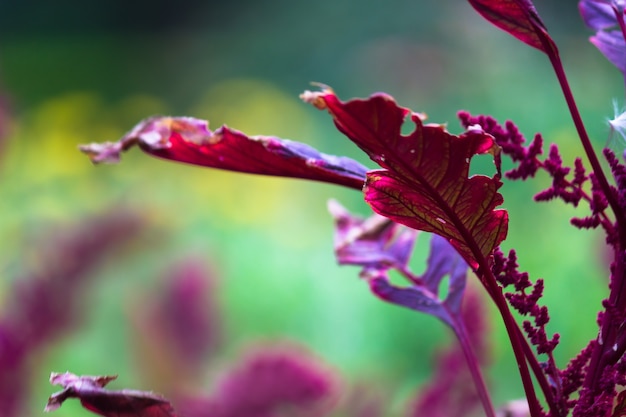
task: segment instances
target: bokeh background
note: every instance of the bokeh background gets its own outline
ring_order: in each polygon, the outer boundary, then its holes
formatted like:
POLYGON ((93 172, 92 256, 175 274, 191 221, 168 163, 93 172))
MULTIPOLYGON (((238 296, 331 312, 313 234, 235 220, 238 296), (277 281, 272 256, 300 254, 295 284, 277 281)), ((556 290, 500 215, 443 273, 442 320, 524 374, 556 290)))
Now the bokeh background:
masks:
MULTIPOLYGON (((343 99, 385 90, 402 104, 459 133, 455 112, 462 109, 514 120, 528 137, 542 131, 547 142, 558 142, 566 162, 582 152, 547 58, 487 24, 463 1, 336 2, 246 1, 129 2, 120 0, 0 1, 0 5, 0 306, 6 321, 20 303, 19 290, 34 276, 51 284, 47 274, 88 259, 78 246, 66 243, 82 233, 97 237, 117 213, 142 219, 115 238, 111 246, 72 281, 62 273, 51 286, 63 300, 50 307, 66 311, 68 325, 53 329, 27 357, 20 372, 28 382, 24 415, 39 416, 52 387, 46 383, 50 372, 68 370, 80 374, 120 374, 119 387, 159 389, 159 377, 146 378, 139 360, 153 341, 138 323, 139 312, 164 288, 168 271, 190 259, 213 283, 200 289, 213 299, 222 348, 207 357, 199 386, 208 386, 222 365, 237 360, 240 350, 260 342, 291 340, 306 346, 350 382, 370 385, 383 394, 389 414, 401 415, 414 390, 428 380, 435 352, 451 340, 451 335, 436 319, 384 304, 373 297, 352 267, 337 267, 332 250, 333 225, 325 204, 332 197, 365 216, 369 213, 358 192, 320 184, 207 170, 155 160, 135 151, 124 155, 121 165, 94 167, 76 148, 84 142, 115 140, 142 118, 156 114, 188 115, 210 120, 213 129, 225 123, 248 134, 274 135, 308 143, 327 153, 348 155, 373 167, 333 126, 329 116, 299 101, 298 95, 315 81, 330 85, 343 99)), ((596 335, 595 319, 606 285, 607 263, 602 236, 592 231, 576 231, 568 223, 577 212, 561 203, 534 205, 532 195, 547 186, 546 176, 527 183, 506 183, 502 190, 512 222, 504 248, 517 247, 522 269, 546 280, 545 302, 551 307, 551 330, 562 333, 557 361, 562 366, 596 335)), ((582 113, 598 149, 607 144, 606 119, 613 116, 612 98, 624 98, 620 75, 587 41, 588 34, 577 14, 576 1, 539 1, 538 8, 559 47, 582 113)), ((488 377, 497 404, 523 395, 504 330, 491 309, 493 346, 488 377)), ((55 413, 60 416, 86 415, 79 407, 71 404, 55 413)), ((34 321, 50 318, 44 310, 31 312, 34 321)), ((418 257, 424 257, 425 242, 419 242, 418 257)))

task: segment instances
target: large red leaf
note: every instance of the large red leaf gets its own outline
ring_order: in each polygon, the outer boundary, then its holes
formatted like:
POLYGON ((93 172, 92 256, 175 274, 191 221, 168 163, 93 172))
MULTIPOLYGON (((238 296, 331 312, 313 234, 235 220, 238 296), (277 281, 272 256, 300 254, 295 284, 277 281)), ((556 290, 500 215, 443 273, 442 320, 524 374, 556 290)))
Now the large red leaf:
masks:
POLYGON ((50 378, 50 382, 55 385, 60 385, 65 389, 50 396, 45 411, 49 412, 58 409, 67 398, 75 398, 79 399, 84 408, 103 417, 177 417, 172 406, 165 398, 153 393, 126 389, 117 391, 108 390, 103 387, 116 378, 116 376, 79 376, 69 373, 53 373, 50 378))
POLYGON ((365 179, 366 168, 350 158, 324 154, 305 144, 288 140, 265 136, 248 136, 225 125, 214 131, 209 130, 207 121, 186 117, 152 117, 142 121, 117 142, 99 143, 80 146, 81 151, 89 155, 94 163, 113 163, 119 160, 121 152, 137 145, 148 154, 170 160, 202 166, 256 174, 300 178, 337 184, 361 190, 365 179))
POLYGON ((540 18, 534 6, 530 0, 469 0, 469 2, 485 19, 523 42, 548 54, 556 53, 557 49, 540 18))
POLYGON ((501 185, 499 148, 492 137, 479 129, 471 129, 459 136, 448 133, 442 125, 422 124, 423 116, 398 106, 392 98, 384 94, 376 94, 367 99, 354 99, 347 102, 341 102, 329 88, 320 92, 305 92, 303 99, 322 109, 327 109, 333 117, 337 127, 384 169, 368 172, 365 190, 365 199, 376 212, 397 222, 416 229, 432 232, 447 238, 473 268, 477 268, 479 257, 487 258, 495 247, 506 237, 508 220, 507 211, 495 208, 504 202, 498 190, 501 185), (487 153, 494 155, 497 172, 494 176, 475 175, 468 179, 470 160, 474 155, 487 153), (402 125, 408 115, 416 127, 411 134, 405 135, 401 133, 402 125))

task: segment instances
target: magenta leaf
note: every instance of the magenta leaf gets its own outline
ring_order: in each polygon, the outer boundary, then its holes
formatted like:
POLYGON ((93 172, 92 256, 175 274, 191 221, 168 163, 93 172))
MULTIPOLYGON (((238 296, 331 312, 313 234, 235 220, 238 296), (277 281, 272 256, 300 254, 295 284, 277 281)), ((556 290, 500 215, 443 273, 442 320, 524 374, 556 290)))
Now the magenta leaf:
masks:
POLYGON ((506 237, 508 221, 507 211, 495 208, 503 203, 503 197, 497 192, 501 185, 499 148, 491 135, 485 133, 479 128, 471 128, 464 134, 457 136, 448 133, 442 125, 422 124, 423 116, 398 106, 392 98, 384 94, 376 94, 367 99, 355 99, 342 103, 329 88, 320 92, 307 92, 301 97, 321 109, 326 109, 331 113, 338 128, 384 169, 368 172, 365 188, 365 199, 375 212, 396 222, 416 229, 438 234, 449 240, 472 268, 477 268, 480 260, 488 258, 492 252, 506 237), (497 173, 493 177, 477 174, 468 179, 470 160, 475 154, 493 154, 497 173), (408 136, 401 133, 402 124, 408 115, 416 127, 408 136))
POLYGON ((557 53, 557 48, 547 31, 534 6, 530 0, 469 0, 469 2, 475 10, 491 23, 525 43, 550 55, 557 53))
POLYGON ((116 391, 103 389, 109 382, 117 378, 116 376, 78 376, 67 372, 62 374, 58 373, 51 373, 50 382, 54 385, 60 385, 65 389, 50 396, 44 411, 48 412, 53 411, 60 407, 67 398, 78 398, 85 409, 104 417, 176 417, 173 407, 166 399, 153 393, 127 389, 116 391))
POLYGON ((170 160, 196 165, 255 174, 301 178, 337 184, 361 190, 364 182, 367 168, 350 158, 324 154, 305 144, 288 140, 264 136, 248 136, 225 125, 214 131, 208 130, 208 122, 188 117, 152 117, 142 121, 117 142, 110 143, 84 145, 79 148, 89 156, 94 163, 114 163, 119 160, 121 152, 137 145, 148 154, 170 160))

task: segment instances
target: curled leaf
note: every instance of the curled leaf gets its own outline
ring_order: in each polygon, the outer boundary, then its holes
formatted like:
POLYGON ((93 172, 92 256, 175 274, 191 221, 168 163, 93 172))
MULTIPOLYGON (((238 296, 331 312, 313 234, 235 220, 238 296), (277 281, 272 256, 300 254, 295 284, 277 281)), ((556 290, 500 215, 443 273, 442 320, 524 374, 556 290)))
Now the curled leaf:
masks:
POLYGON ((48 412, 53 411, 60 407, 67 398, 78 398, 85 409, 104 417, 176 417, 173 407, 167 400, 160 396, 150 392, 124 389, 117 391, 108 390, 104 388, 109 382, 117 378, 116 376, 78 376, 68 372, 64 373, 52 373, 50 379, 51 384, 63 386, 63 390, 50 396, 44 411, 48 412))
POLYGON ((487 258, 506 236, 508 223, 507 211, 495 208, 503 203, 503 199, 498 190, 501 186, 500 175, 500 149, 492 136, 473 126, 461 136, 452 135, 441 125, 423 124, 424 116, 398 106, 392 98, 384 94, 375 94, 367 99, 354 99, 343 103, 330 89, 319 92, 306 92, 302 98, 322 109, 327 109, 333 117, 338 128, 384 169, 368 172, 364 192, 366 201, 375 212, 396 222, 420 230, 435 233, 449 240, 471 267, 478 268, 479 258, 487 258), (478 154, 493 154, 496 171, 495 176, 475 175, 468 179, 471 158, 478 154), (407 135, 401 134, 402 124, 408 115, 415 126, 413 132, 407 135))
POLYGON ((540 50, 549 55, 557 54, 557 48, 547 31, 534 6, 530 0, 468 0, 472 7, 487 20, 499 28, 510 34, 528 45, 540 50))
POLYGON ((223 126, 214 131, 209 130, 207 121, 186 117, 152 117, 142 121, 117 142, 97 143, 81 146, 80 150, 88 155, 94 163, 115 163, 119 161, 121 152, 137 145, 148 154, 170 160, 201 166, 241 172, 265 175, 300 178, 337 184, 361 190, 367 168, 350 158, 325 154, 303 143, 266 136, 248 136, 227 126, 223 126))

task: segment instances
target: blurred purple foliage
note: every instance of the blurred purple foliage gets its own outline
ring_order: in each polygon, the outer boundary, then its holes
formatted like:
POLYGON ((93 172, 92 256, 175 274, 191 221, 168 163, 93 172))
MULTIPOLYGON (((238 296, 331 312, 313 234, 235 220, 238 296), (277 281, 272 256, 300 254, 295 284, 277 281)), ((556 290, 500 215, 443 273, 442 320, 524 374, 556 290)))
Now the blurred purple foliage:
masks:
POLYGON ((95 218, 81 221, 71 229, 48 235, 46 244, 39 249, 37 264, 45 267, 36 269, 31 265, 32 271, 16 279, 7 293, 8 297, 0 315, 0 401, 0 409, 5 417, 20 416, 28 396, 28 385, 32 371, 31 367, 34 357, 52 342, 60 338, 78 324, 85 307, 82 303, 89 282, 105 257, 135 237, 141 230, 142 222, 137 216, 118 211, 95 218))
POLYGON ((137 363, 144 378, 161 391, 168 393, 178 391, 180 387, 174 382, 179 381, 196 382, 202 375, 207 361, 214 357, 220 347, 222 339, 221 322, 215 294, 216 280, 213 272, 207 269, 206 262, 198 257, 189 257, 176 263, 165 273, 162 287, 147 298, 133 303, 130 320, 135 324, 134 340, 137 363))
POLYGON ((256 348, 237 360, 237 365, 225 371, 211 394, 193 396, 181 395, 174 401, 177 411, 188 417, 267 417, 288 415, 301 416, 318 416, 327 415, 338 398, 338 384, 337 379, 329 367, 300 347, 275 344, 256 348))

